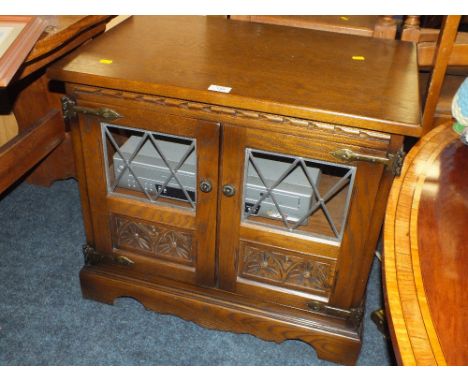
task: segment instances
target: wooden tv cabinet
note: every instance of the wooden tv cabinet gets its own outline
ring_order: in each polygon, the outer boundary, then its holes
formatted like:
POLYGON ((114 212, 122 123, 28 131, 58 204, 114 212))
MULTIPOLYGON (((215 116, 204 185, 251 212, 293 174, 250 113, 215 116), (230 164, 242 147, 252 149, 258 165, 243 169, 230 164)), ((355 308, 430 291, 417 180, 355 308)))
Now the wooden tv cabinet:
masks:
POLYGON ((296 338, 312 345, 320 358, 344 364, 355 364, 360 350, 365 289, 391 183, 401 166, 403 137, 420 135, 420 110, 415 47, 406 43, 270 25, 260 25, 208 17, 133 17, 52 67, 48 76, 65 82, 68 96, 63 100, 64 117, 70 120, 87 240, 84 250, 85 264, 80 274, 83 296, 111 304, 117 297, 132 296, 154 311, 173 314, 211 328, 251 334, 275 342, 296 338))

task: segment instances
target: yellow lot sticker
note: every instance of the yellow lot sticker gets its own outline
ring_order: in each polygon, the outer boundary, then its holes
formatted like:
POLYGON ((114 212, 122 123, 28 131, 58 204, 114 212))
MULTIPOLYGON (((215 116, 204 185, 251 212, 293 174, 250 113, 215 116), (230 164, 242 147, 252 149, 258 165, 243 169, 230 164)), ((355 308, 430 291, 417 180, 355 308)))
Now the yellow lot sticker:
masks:
POLYGON ((112 64, 113 60, 107 59, 100 59, 99 62, 103 64, 112 64))
POLYGON ((365 57, 363 56, 352 56, 352 59, 358 61, 364 61, 365 59, 365 57))
POLYGON ((348 18, 350 17, 342 16, 339 18, 344 21, 348 21, 350 19, 348 18))

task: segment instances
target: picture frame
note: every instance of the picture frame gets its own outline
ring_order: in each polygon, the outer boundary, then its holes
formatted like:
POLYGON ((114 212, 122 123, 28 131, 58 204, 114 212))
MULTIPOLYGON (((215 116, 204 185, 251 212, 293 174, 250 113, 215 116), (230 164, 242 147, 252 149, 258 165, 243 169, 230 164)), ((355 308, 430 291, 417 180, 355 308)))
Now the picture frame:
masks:
POLYGON ((33 47, 43 32, 47 25, 47 21, 35 16, 0 16, 0 87, 6 87, 10 82, 33 47))

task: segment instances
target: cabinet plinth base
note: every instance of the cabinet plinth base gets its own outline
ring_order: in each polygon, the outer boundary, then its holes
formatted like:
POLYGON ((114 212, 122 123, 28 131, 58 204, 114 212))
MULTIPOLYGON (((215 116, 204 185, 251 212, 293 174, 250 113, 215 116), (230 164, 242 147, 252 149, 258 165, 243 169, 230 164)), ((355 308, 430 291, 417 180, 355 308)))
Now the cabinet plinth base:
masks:
POLYGON ((278 342, 292 339, 304 341, 315 349, 319 358, 330 361, 347 365, 355 365, 361 348, 361 326, 353 330, 346 321, 324 319, 311 313, 308 320, 303 312, 271 304, 259 304, 231 293, 209 288, 202 293, 198 287, 192 290, 175 288, 170 285, 161 285, 122 276, 94 266, 86 266, 79 272, 83 297, 112 305, 115 299, 121 297, 133 297, 147 308, 156 312, 175 315, 208 328, 255 335, 261 339, 278 342))

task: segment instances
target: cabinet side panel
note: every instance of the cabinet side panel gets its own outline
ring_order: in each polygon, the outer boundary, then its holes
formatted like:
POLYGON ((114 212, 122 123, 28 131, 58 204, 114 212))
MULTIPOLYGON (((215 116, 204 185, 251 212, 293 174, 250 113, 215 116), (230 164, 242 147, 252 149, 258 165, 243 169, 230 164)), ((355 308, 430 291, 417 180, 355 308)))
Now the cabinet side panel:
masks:
MULTIPOLYGON (((386 170, 383 173, 379 186, 374 207, 370 221, 370 225, 364 250, 364 257, 357 273, 363 275, 367 275, 367 277, 361 277, 356 283, 353 291, 351 306, 357 306, 362 299, 365 292, 369 274, 381 230, 383 224, 388 197, 394 177, 391 171, 386 170)), ((404 137, 399 135, 393 135, 390 144, 389 152, 396 153, 402 146, 404 137)))
POLYGON ((364 263, 369 264, 369 254, 366 250, 367 236, 369 232, 374 230, 379 231, 380 227, 373 226, 376 222, 372 218, 375 203, 378 196, 380 180, 384 171, 384 166, 363 162, 357 163, 357 173, 347 226, 342 243, 341 252, 338 260, 337 269, 338 274, 334 290, 330 299, 330 304, 339 308, 347 309, 359 306, 363 296, 363 293, 354 300, 353 293, 357 285, 365 285, 368 278, 368 273, 362 273, 364 263))
POLYGON ((108 211, 106 177, 104 169, 103 158, 102 136, 98 118, 83 115, 79 115, 79 120, 84 162, 86 175, 87 190, 90 202, 90 211, 93 224, 95 249, 102 253, 112 253, 112 249, 111 232, 109 224, 109 216, 108 211))
POLYGON ((76 171, 79 187, 83 219, 87 243, 93 246, 95 245, 94 240, 94 232, 92 222, 90 207, 90 203, 87 185, 86 182, 86 172, 84 162, 84 156, 79 124, 77 120, 75 119, 70 121, 73 152, 76 171))

